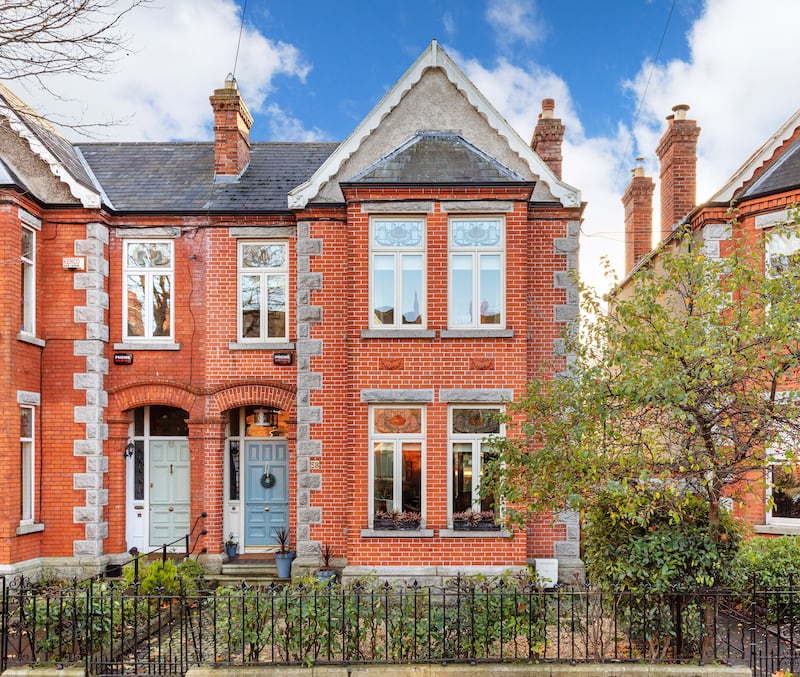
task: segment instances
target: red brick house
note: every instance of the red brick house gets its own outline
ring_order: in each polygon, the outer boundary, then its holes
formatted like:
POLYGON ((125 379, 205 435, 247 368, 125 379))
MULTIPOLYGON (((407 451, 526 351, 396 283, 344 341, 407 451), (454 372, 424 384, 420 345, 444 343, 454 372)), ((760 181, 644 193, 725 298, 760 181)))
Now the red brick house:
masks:
POLYGON ((558 558, 566 565, 579 558, 577 517, 566 512, 512 537, 502 529, 459 530, 452 516, 462 511, 500 508, 477 494, 486 434, 504 433, 491 415, 522 392, 529 374, 559 350, 561 331, 577 315, 577 297, 568 273, 577 267, 580 193, 561 179, 562 124, 546 99, 530 145, 524 142, 434 41, 344 142, 338 143, 250 143, 251 116, 232 79, 213 93, 214 143, 67 143, 5 90, 0 101, 0 231, 3 240, 2 409, 0 460, 7 477, 0 501, 0 573, 94 570, 125 560, 132 546, 143 552, 191 534, 189 547, 214 571, 224 565, 223 542, 232 533, 242 553, 266 553, 275 547, 274 527, 289 528, 297 572, 317 566, 319 544, 331 545, 346 575, 367 572, 437 577, 452 570, 521 567, 531 558, 558 558))
MULTIPOLYGON (((700 130, 695 121, 687 118, 688 105, 675 106, 657 150, 660 163, 661 197, 661 241, 668 245, 680 224, 688 224, 701 242, 705 256, 725 257, 727 244, 737 228, 744 237, 764 247, 763 266, 797 252, 797 239, 783 236, 765 237, 771 228, 791 221, 793 212, 800 200, 800 110, 796 113, 756 151, 745 162, 707 203, 696 205, 696 148, 700 130), (735 205, 736 221, 732 224, 729 209, 735 205)), ((731 505, 735 514, 761 534, 800 534, 800 468, 795 464, 789 464, 779 454, 767 451, 766 482, 754 482, 752 487, 731 505), (767 508, 770 495, 774 500, 774 506, 767 508)), ((621 286, 632 285, 637 269, 652 262, 652 200, 655 184, 640 167, 633 170, 633 177, 624 195, 627 275, 621 286)))

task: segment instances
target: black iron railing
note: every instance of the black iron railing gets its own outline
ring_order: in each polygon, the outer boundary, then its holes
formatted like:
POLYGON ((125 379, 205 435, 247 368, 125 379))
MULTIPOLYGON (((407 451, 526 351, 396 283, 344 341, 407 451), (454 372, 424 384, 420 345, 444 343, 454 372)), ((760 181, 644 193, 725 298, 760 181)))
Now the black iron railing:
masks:
POLYGON ((204 581, 176 581, 145 595, 138 579, 131 585, 103 579, 44 586, 22 580, 2 581, 0 666, 47 664, 85 664, 88 674, 151 673, 184 674, 192 665, 294 665, 379 663, 620 662, 748 664, 756 676, 769 676, 778 670, 800 671, 800 601, 796 589, 738 592, 719 590, 618 592, 582 587, 547 591, 516 577, 495 580, 456 578, 443 588, 366 581, 345 586, 324 584, 310 577, 292 585, 203 589, 204 581))

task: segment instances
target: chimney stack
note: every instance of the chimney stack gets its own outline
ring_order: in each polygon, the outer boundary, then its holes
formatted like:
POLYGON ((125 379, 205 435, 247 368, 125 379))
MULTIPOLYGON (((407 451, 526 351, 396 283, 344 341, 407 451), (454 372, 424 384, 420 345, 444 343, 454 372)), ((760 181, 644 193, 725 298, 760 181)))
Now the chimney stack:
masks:
POLYGON ((250 159, 250 147, 249 132, 254 120, 239 92, 235 78, 230 74, 226 79, 223 88, 215 90, 210 100, 214 115, 215 152, 214 151, 215 182, 232 182, 237 180, 248 166, 250 159))
POLYGON ((686 119, 686 114, 690 107, 684 104, 673 106, 673 115, 667 116, 668 127, 660 142, 656 151, 661 163, 660 176, 661 198, 661 240, 669 235, 677 224, 696 206, 696 187, 697 141, 700 131, 695 120, 686 119))
POLYGON ((632 170, 632 179, 622 198, 624 208, 625 230, 625 273, 629 273, 633 268, 652 248, 653 220, 652 198, 655 187, 652 178, 645 176, 643 167, 641 163, 644 158, 637 158, 637 167, 632 170))
POLYGON ((531 142, 531 147, 550 168, 559 179, 562 177, 562 144, 565 128, 560 119, 554 117, 555 99, 547 98, 542 101, 542 110, 538 118, 531 142))

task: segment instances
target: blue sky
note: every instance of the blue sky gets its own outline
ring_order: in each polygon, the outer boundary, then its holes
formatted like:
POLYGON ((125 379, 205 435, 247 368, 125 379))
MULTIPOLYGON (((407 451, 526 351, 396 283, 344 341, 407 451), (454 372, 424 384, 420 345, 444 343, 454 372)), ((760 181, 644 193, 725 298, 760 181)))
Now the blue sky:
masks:
MULTIPOLYGON (((617 0, 613 2, 510 2, 488 3, 477 0, 392 0, 385 2, 333 3, 319 0, 303 3, 315 21, 300 21, 294 3, 256 3, 249 1, 246 17, 264 32, 301 48, 312 68, 303 82, 286 75, 275 81, 287 111, 336 140, 344 138, 435 37, 447 50, 490 67, 501 59, 530 70, 548 68, 569 84, 576 108, 588 135, 613 133, 619 119, 632 118, 637 102, 632 93, 623 93, 623 82, 635 74, 644 60, 654 59, 661 43, 661 59, 685 58, 689 52, 685 34, 701 7, 699 0, 617 0), (514 32, 490 15, 493 11, 521 21, 514 32), (341 37, 331 41, 331 28, 341 37), (349 74, 357 63, 357 77, 349 74)), ((539 109, 531 110, 532 119, 539 109)))
MULTIPOLYGON (((529 140, 544 97, 556 99, 556 114, 565 124, 563 179, 580 189, 587 205, 582 226, 581 273, 590 284, 601 289, 609 286, 600 273, 602 256, 621 275, 624 246, 621 198, 637 155, 643 155, 647 173, 657 179, 658 169, 654 151, 673 105, 685 102, 702 129, 698 147, 698 202, 706 200, 800 105, 800 0, 403 0, 361 1, 299 0, 218 0, 154 0, 151 6, 128 14, 122 26, 129 36, 129 46, 108 73, 90 81, 62 76, 47 81, 49 92, 36 83, 9 83, 20 96, 41 113, 73 122, 115 121, 113 125, 96 129, 94 138, 131 141, 211 139, 212 119, 208 98, 234 68, 243 10, 245 18, 235 75, 256 122, 251 133, 254 140, 343 140, 435 37, 524 140, 529 140)), ((658 191, 655 197, 655 225, 658 229, 658 191)))

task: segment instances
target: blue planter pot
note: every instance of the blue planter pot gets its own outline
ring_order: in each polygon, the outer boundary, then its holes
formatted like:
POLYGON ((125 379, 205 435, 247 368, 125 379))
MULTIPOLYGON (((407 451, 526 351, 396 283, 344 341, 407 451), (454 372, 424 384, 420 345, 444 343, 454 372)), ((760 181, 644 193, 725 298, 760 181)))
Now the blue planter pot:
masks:
POLYGON ((319 580, 324 584, 329 584, 335 582, 336 578, 336 572, 333 570, 321 570, 316 572, 315 576, 319 580))
POLYGON ((278 575, 279 578, 286 579, 291 578, 291 571, 292 563, 296 556, 295 550, 287 553, 276 553, 275 557, 278 575))
POLYGON ((225 545, 226 553, 229 560, 232 560, 236 558, 238 554, 238 543, 233 545, 225 545))

